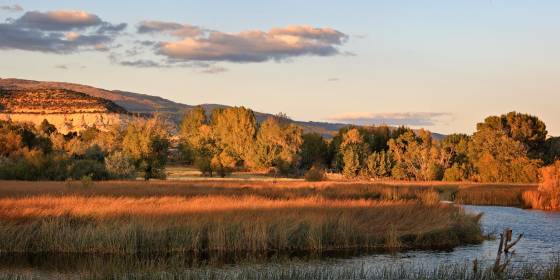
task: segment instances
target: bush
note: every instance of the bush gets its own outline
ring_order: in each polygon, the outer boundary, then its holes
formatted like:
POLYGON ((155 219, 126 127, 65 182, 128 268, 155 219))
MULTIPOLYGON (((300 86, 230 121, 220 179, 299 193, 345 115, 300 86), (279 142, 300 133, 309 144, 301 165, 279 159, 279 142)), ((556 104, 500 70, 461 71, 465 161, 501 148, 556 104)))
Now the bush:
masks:
POLYGON ((423 191, 417 191, 416 196, 422 204, 430 206, 432 206, 436 205, 440 203, 440 197, 438 192, 434 190, 427 190, 423 191))
POLYGON ((465 166, 461 164, 454 164, 453 166, 445 170, 443 178, 444 181, 453 182, 464 181, 468 179, 468 172, 465 166))
POLYGON ((325 180, 325 172, 323 168, 317 166, 313 166, 312 168, 308 170, 305 174, 305 180, 308 181, 312 182, 321 181, 325 180))
POLYGON ((79 180, 86 176, 90 176, 94 180, 103 180, 108 179, 109 176, 104 164, 100 162, 92 160, 77 160, 73 162, 73 163, 70 169, 69 177, 74 179, 79 180))
POLYGON ((136 178, 137 173, 134 165, 131 158, 124 153, 119 151, 118 151, 105 158, 105 167, 108 174, 110 178, 115 179, 132 179, 136 178))
POLYGON ((194 162, 195 167, 201 172, 203 176, 208 176, 212 177, 213 176, 213 172, 210 159, 206 157, 197 157, 194 162))
POLYGON ((105 155, 103 151, 99 145, 95 144, 88 148, 87 148, 84 154, 83 158, 87 160, 93 160, 97 161, 102 162, 105 160, 105 155))
POLYGON ((549 166, 540 169, 540 184, 537 192, 533 191, 523 193, 522 199, 526 205, 536 209, 555 210, 560 209, 560 161, 557 162, 549 166))

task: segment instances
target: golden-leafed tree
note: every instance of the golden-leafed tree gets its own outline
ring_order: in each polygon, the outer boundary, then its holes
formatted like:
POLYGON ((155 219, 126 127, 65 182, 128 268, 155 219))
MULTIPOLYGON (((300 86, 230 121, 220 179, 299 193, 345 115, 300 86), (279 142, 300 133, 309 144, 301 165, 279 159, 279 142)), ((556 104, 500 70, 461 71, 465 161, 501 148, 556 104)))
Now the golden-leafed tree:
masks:
POLYGON ((252 161, 253 155, 255 148, 255 138, 257 130, 257 124, 255 116, 252 110, 241 107, 232 107, 230 108, 221 108, 215 109, 212 113, 212 119, 211 123, 212 131, 220 150, 226 150, 228 154, 235 158, 239 163, 250 167, 254 165, 252 161))
POLYGON ((301 128, 278 117, 270 117, 262 123, 259 128, 256 139, 255 161, 259 167, 267 168, 272 167, 277 167, 281 172, 286 172, 298 165, 300 160, 299 155, 303 141, 301 128))
POLYGON ((144 173, 144 177, 147 181, 151 178, 165 178, 165 166, 167 161, 169 142, 169 133, 170 129, 168 124, 160 116, 156 115, 148 120, 140 118, 134 120, 129 123, 124 135, 123 142, 123 151, 135 161, 136 166, 144 173))

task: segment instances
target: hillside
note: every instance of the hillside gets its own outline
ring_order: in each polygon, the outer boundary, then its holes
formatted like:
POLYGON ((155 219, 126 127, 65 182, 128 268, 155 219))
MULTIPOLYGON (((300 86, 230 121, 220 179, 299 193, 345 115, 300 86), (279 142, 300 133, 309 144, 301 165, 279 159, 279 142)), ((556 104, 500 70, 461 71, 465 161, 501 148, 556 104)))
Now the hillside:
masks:
POLYGON ((127 114, 126 110, 113 102, 103 98, 95 97, 82 93, 64 89, 51 88, 45 89, 12 89, 0 88, 0 112, 14 114, 28 113, 35 114, 58 114, 81 113, 106 113, 127 114))
MULTIPOLYGON (((116 90, 108 90, 84 85, 69 83, 26 80, 20 79, 0 79, 0 89, 24 89, 28 90, 33 89, 63 89, 87 94, 95 97, 109 100, 131 113, 146 113, 148 114, 156 112, 166 115, 175 122, 179 122, 185 111, 195 106, 175 102, 156 96, 116 90)), ((320 122, 293 121, 298 125, 306 132, 316 132, 328 138, 332 137, 338 130, 348 124, 320 122)), ((201 104, 209 113, 216 108, 226 108, 231 106, 217 104, 201 104)), ((267 113, 255 112, 256 117, 258 121, 262 121, 272 115, 267 113)), ((434 138, 439 139, 444 138, 441 134, 433 133, 434 138)))
MULTIPOLYGON (((88 94, 92 96, 107 99, 122 107, 132 113, 151 113, 158 112, 167 115, 173 120, 177 122, 180 120, 184 112, 195 106, 175 102, 156 96, 116 90, 107 90, 84 85, 70 83, 58 82, 39 81, 18 79, 0 79, 0 88, 9 89, 64 89, 88 94)), ((347 125, 341 124, 317 122, 312 122, 294 121, 307 132, 316 132, 327 137, 331 137, 339 129, 347 125)), ((216 108, 226 108, 231 106, 216 104, 201 104, 209 113, 216 108)), ((258 121, 262 121, 272 114, 255 112, 258 121)))
POLYGON ((59 131, 64 134, 81 131, 95 125, 99 130, 109 130, 112 126, 124 123, 130 118, 130 114, 122 107, 109 100, 89 95, 88 94, 71 90, 58 88, 32 88, 0 87, 0 120, 8 120, 31 123, 38 125, 45 120, 56 126, 59 131))

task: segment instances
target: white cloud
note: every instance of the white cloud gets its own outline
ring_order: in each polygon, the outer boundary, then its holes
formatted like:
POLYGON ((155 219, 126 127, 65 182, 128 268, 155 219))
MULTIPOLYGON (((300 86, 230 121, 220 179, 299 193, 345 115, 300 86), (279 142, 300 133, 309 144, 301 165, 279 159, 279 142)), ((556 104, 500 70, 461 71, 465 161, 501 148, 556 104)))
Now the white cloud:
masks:
POLYGON ((386 113, 360 112, 349 112, 345 113, 334 115, 327 118, 327 120, 331 121, 361 125, 378 125, 382 124, 389 125, 398 125, 421 126, 433 126, 440 122, 441 120, 452 116, 452 113, 434 112, 408 112, 386 113))

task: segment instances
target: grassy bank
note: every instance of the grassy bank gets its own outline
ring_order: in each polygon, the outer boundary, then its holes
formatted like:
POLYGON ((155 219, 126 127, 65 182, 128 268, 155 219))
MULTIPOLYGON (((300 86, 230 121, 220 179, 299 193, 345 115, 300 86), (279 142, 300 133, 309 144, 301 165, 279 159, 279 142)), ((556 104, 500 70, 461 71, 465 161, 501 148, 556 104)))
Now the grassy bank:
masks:
POLYGON ((482 205, 507 206, 516 207, 524 207, 527 205, 523 198, 523 193, 536 190, 539 187, 535 184, 529 184, 525 185, 519 184, 477 184, 475 185, 468 185, 462 186, 457 189, 455 200, 456 202, 461 204, 482 205))
POLYGON ((0 253, 95 253, 99 254, 174 253, 190 253, 204 257, 232 255, 239 256, 255 256, 299 252, 318 254, 325 252, 355 250, 359 252, 400 249, 433 248, 447 249, 461 244, 482 242, 482 236, 477 217, 466 214, 458 207, 441 205, 427 205, 412 201, 332 200, 321 198, 306 198, 283 200, 274 200, 251 196, 232 197, 222 196, 208 196, 191 198, 179 197, 153 197, 149 198, 82 196, 39 196, 24 198, 0 198, 0 253))

